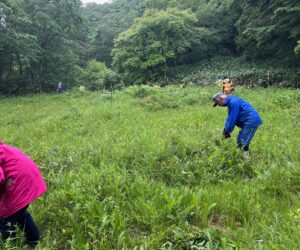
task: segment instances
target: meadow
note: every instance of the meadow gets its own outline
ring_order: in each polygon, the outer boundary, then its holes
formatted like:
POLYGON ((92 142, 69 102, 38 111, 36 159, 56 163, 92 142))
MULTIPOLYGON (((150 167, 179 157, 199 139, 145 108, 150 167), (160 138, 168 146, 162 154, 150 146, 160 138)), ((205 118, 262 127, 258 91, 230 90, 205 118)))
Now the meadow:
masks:
MULTIPOLYGON (((221 140, 224 123, 227 113, 226 108, 212 108, 211 96, 219 90, 215 87, 193 87, 183 88, 172 86, 158 88, 146 86, 138 87, 133 86, 113 93, 112 99, 109 92, 66 92, 60 95, 45 94, 12 98, 1 97, 0 101, 1 119, 1 137, 3 141, 19 148, 37 162, 48 186, 48 192, 31 205, 30 209, 39 227, 42 239, 37 249, 49 250, 78 249, 272 249, 300 249, 300 107, 300 90, 237 87, 236 94, 248 101, 258 110, 264 123, 259 129, 250 147, 251 157, 245 160, 236 146, 237 128, 228 140, 221 140)), ((20 235, 16 244, 0 243, 0 249, 27 249, 20 235)))

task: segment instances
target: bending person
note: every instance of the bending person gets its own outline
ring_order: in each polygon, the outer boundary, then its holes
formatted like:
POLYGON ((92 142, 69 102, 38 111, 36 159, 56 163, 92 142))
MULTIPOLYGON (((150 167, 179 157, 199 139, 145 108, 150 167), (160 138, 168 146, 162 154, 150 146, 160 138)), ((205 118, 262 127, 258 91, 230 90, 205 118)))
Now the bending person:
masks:
POLYGON ((43 194, 47 189, 46 185, 36 164, 20 150, 11 146, 7 145, 0 141, 0 230, 4 240, 8 239, 9 237, 14 238, 16 237, 15 232, 17 225, 24 231, 27 243, 30 245, 35 246, 39 239, 39 234, 33 219, 27 209, 30 203, 32 203, 35 199, 43 194))
POLYGON ((247 157, 249 156, 249 145, 259 126, 262 125, 262 121, 257 111, 249 103, 238 97, 233 95, 227 96, 224 93, 220 92, 213 96, 214 107, 218 105, 219 106, 224 106, 228 107, 228 115, 225 126, 223 132, 223 139, 229 138, 231 133, 234 129, 235 126, 242 128, 239 133, 237 141, 237 145, 244 150, 244 156, 247 157))

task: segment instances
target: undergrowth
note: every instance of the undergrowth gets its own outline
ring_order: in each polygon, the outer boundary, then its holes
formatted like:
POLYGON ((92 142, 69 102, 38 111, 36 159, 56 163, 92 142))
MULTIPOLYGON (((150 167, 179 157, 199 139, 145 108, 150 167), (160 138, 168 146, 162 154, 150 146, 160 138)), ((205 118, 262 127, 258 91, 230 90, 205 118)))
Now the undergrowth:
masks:
MULTIPOLYGON (((36 249, 229 249, 300 249, 300 204, 299 200, 300 184, 299 156, 300 136, 299 130, 300 110, 298 106, 299 90, 271 89, 258 88, 251 90, 238 86, 236 94, 249 101, 260 113, 264 123, 259 129, 252 142, 250 159, 245 160, 234 143, 239 129, 235 129, 230 140, 220 140, 227 112, 225 108, 212 108, 211 96, 218 91, 216 87, 197 87, 183 88, 170 86, 165 88, 142 86, 135 86, 113 93, 113 100, 108 93, 82 93, 72 92, 59 95, 39 95, 26 97, 1 99, 1 137, 5 142, 21 149, 38 163, 48 186, 48 192, 31 205, 30 209, 41 233, 42 240, 36 249)), ((6 249, 27 249, 20 231, 16 242, 6 242, 6 249)))

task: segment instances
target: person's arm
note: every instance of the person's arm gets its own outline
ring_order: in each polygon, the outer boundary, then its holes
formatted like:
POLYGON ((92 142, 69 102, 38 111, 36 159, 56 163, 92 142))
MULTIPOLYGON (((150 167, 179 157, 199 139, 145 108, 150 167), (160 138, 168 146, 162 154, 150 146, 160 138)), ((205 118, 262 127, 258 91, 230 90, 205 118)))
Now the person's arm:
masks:
POLYGON ((224 129, 224 134, 230 134, 234 129, 236 122, 237 119, 239 114, 239 104, 236 102, 231 102, 229 106, 229 111, 228 116, 226 120, 226 123, 224 129))

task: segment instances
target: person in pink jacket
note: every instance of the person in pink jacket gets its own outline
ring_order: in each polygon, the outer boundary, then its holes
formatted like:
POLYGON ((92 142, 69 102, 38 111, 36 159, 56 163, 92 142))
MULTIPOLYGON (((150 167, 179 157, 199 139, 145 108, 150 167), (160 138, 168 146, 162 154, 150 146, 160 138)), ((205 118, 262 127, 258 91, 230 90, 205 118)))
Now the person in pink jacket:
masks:
POLYGON ((30 203, 43 194, 48 189, 37 166, 31 159, 18 149, 4 143, 0 141, 0 229, 3 239, 5 240, 10 237, 14 238, 16 226, 18 226, 24 231, 27 243, 32 246, 36 245, 39 239, 39 234, 33 219, 27 209, 30 203))

